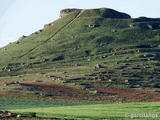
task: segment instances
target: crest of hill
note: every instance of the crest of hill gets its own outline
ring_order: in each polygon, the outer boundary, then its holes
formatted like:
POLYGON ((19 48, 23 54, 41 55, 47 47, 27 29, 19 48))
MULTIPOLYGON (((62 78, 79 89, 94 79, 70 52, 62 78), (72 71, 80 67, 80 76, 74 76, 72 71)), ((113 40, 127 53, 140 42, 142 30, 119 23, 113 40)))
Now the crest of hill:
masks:
POLYGON ((60 18, 64 17, 64 16, 68 15, 73 12, 77 12, 75 11, 79 12, 83 10, 84 11, 82 15, 80 16, 83 17, 96 17, 111 18, 116 18, 123 19, 127 19, 131 18, 131 16, 125 13, 119 12, 115 10, 107 8, 101 8, 97 9, 65 9, 61 10, 60 14, 60 18))

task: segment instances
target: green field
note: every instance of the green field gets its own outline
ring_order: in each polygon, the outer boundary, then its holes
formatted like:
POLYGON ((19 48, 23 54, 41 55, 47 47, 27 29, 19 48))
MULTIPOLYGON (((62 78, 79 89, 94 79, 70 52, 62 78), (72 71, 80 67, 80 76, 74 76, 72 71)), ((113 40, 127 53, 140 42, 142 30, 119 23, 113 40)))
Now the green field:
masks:
MULTIPOLYGON (((160 111, 160 104, 159 102, 147 103, 112 103, 108 104, 88 103, 80 103, 72 102, 74 103, 65 102, 45 101, 31 100, 21 99, 1 98, 0 99, 0 110, 7 110, 18 113, 24 113, 26 114, 30 112, 36 112, 38 116, 45 117, 49 117, 68 118, 74 118, 80 120, 126 120, 130 120, 133 115, 136 114, 156 114, 160 117, 159 109, 160 111), (131 117, 125 117, 126 115, 127 114, 131 117)), ((160 118, 134 118, 134 120, 148 120, 157 119, 157 120, 160 118)))

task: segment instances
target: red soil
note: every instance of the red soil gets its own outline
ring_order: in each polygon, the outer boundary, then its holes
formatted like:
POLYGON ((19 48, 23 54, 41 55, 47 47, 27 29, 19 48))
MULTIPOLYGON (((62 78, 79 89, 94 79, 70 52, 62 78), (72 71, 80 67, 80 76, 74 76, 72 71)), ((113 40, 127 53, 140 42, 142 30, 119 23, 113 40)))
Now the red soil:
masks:
POLYGON ((22 98, 39 99, 51 100, 70 101, 79 101, 84 102, 88 101, 101 102, 106 102, 110 101, 115 102, 123 102, 121 101, 128 102, 160 102, 160 96, 157 92, 153 92, 145 90, 129 89, 108 88, 103 88, 99 87, 95 88, 97 90, 97 94, 92 94, 85 90, 78 89, 63 85, 53 83, 49 83, 45 82, 37 83, 29 81, 23 81, 25 82, 21 82, 21 84, 29 85, 29 87, 33 87, 35 89, 40 91, 46 95, 48 96, 37 96, 33 94, 29 94, 11 93, 0 93, 1 96, 12 97, 22 98))
POLYGON ((23 81, 25 82, 20 82, 27 85, 30 85, 35 86, 33 87, 43 92, 44 93, 51 95, 54 95, 51 97, 49 97, 49 99, 70 101, 80 101, 85 99, 83 98, 89 95, 89 92, 84 90, 78 89, 63 85, 52 83, 43 82, 39 83, 36 83, 28 81, 23 81))
MULTIPOLYGON (((107 94, 113 95, 119 97, 121 99, 123 99, 123 101, 132 102, 156 102, 160 101, 160 94, 156 92, 153 92, 145 90, 130 89, 126 89, 110 88, 96 88, 97 91, 102 93, 107 94)), ((118 100, 119 99, 115 100, 118 101, 118 100)))

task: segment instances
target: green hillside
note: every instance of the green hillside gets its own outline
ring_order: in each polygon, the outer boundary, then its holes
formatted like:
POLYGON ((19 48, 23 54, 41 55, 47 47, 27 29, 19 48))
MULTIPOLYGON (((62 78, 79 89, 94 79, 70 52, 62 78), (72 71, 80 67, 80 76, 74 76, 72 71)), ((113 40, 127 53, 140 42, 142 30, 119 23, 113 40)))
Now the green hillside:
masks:
MULTIPOLYGON (((5 92, 18 88, 12 84, 12 89, 8 84, 6 88, 3 84, 7 84, 13 81, 35 81, 37 80, 45 82, 57 83, 76 88, 86 90, 97 95, 102 94, 100 95, 108 96, 108 94, 104 92, 98 92, 96 88, 107 88, 105 87, 125 89, 132 88, 146 89, 151 90, 152 87, 155 92, 159 91, 160 83, 160 34, 160 18, 150 18, 142 17, 133 19, 129 15, 110 9, 103 8, 99 9, 86 10, 76 9, 66 9, 61 11, 60 18, 55 21, 44 26, 44 28, 28 36, 22 36, 19 40, 0 49, 0 78, 1 86, 5 92)), ((144 98, 144 101, 148 98, 144 98)))

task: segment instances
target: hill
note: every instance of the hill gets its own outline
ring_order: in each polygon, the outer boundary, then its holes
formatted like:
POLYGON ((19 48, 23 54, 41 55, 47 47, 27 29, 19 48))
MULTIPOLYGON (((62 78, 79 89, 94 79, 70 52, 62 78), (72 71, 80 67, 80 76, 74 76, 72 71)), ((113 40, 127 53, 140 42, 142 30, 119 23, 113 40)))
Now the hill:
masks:
POLYGON ((160 19, 158 18, 150 18, 142 17, 133 19, 128 14, 105 8, 98 9, 65 9, 61 11, 60 18, 53 22, 45 25, 43 29, 35 32, 28 36, 22 36, 19 40, 0 49, 0 53, 1 57, 0 62, 0 79, 2 91, 9 93, 15 91, 20 90, 26 93, 26 91, 30 92, 34 91, 33 95, 41 94, 42 96, 53 97, 53 95, 56 99, 63 99, 67 97, 69 101, 71 100, 80 93, 78 98, 81 96, 83 100, 89 99, 97 101, 104 101, 109 99, 112 101, 159 101, 157 94, 159 90, 160 84, 159 80, 160 76, 160 19), (125 95, 125 91, 117 92, 121 89, 129 89, 132 88, 137 88, 141 91, 132 91, 140 93, 135 99, 130 96, 129 98, 125 95), (61 84, 63 89, 58 90, 57 93, 48 93, 48 88, 51 92, 56 89, 48 87, 44 89, 38 82, 43 82, 43 87, 51 83, 61 84), (69 95, 66 91, 69 89, 72 90, 74 94, 69 95), (145 92, 141 89, 146 89, 149 91, 143 96, 141 95, 145 92), (35 84, 41 87, 34 88, 35 84), (87 92, 88 98, 83 94, 87 92), (61 95, 67 95, 62 97, 55 97, 61 95), (63 85, 71 87, 69 88, 63 87, 63 85), (80 88, 80 91, 76 90, 80 88))

